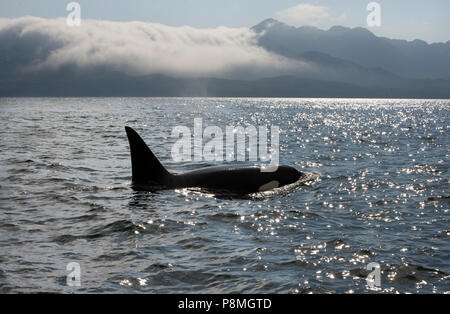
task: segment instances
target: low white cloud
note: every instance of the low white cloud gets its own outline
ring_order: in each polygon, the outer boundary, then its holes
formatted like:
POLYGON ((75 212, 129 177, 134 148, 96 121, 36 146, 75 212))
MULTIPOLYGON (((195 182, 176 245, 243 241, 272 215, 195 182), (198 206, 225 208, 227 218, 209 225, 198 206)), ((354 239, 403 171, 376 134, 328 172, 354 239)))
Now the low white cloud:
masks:
POLYGON ((0 40, 3 46, 0 50, 0 54, 7 55, 23 71, 57 70, 64 66, 71 66, 80 71, 100 67, 133 75, 162 74, 179 77, 232 77, 238 75, 284 74, 303 70, 307 65, 298 61, 288 59, 267 51, 257 45, 257 35, 249 29, 220 27, 207 29, 199 29, 191 27, 173 27, 155 23, 133 22, 117 22, 90 20, 83 20, 80 27, 68 27, 65 19, 46 19, 31 17, 25 17, 14 19, 0 19, 0 40))
POLYGON ((313 26, 324 29, 328 28, 334 25, 341 24, 345 21, 346 17, 345 14, 338 15, 333 13, 328 7, 312 5, 312 4, 303 3, 280 11, 276 13, 276 18, 282 21, 292 25, 299 26, 313 26))

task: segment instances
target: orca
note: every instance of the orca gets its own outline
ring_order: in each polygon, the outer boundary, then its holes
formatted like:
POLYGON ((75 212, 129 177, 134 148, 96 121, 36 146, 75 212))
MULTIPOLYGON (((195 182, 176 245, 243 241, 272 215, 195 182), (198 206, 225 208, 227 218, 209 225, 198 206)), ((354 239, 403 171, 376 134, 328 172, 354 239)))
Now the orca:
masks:
POLYGON ((305 175, 292 167, 286 166, 278 166, 277 170, 273 172, 262 172, 260 167, 256 166, 216 166, 208 167, 180 174, 173 174, 167 171, 136 131, 129 127, 125 127, 130 147, 132 170, 132 188, 135 190, 153 191, 163 189, 194 188, 198 188, 211 191, 218 193, 227 193, 240 195, 244 195, 271 190, 277 188, 297 182, 297 181, 305 175))

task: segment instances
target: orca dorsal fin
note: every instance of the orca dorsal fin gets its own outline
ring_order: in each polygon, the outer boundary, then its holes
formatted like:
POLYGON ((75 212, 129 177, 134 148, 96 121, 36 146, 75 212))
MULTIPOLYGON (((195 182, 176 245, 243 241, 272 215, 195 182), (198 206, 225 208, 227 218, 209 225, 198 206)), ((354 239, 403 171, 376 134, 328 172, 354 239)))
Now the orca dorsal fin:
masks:
POLYGON ((140 185, 168 186, 170 183, 170 177, 172 176, 159 161, 136 131, 131 128, 126 126, 125 128, 130 146, 132 169, 132 181, 133 185, 142 186, 140 185))

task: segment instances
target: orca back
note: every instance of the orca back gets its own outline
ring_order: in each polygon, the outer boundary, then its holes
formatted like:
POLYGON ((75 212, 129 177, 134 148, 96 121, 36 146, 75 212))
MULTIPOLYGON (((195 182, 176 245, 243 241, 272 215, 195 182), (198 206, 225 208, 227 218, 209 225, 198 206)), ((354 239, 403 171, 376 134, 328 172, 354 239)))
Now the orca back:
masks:
POLYGON ((192 171, 186 173, 174 175, 168 172, 137 133, 131 128, 125 127, 130 146, 132 169, 132 180, 133 188, 137 190, 155 190, 169 188, 176 188, 197 187, 212 190, 229 191, 239 194, 246 194, 268 190, 290 184, 296 182, 303 174, 294 168, 286 166, 280 166, 273 172, 262 172, 260 168, 255 166, 243 167, 228 166, 214 167, 209 167, 192 171))

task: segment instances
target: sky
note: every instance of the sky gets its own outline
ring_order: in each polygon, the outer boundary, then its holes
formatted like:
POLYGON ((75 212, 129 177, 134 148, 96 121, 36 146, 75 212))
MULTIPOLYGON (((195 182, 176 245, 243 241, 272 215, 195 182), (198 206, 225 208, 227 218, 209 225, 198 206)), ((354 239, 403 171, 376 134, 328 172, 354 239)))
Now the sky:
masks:
MULTIPOLYGON (((182 26, 186 25, 201 28, 208 28, 220 26, 235 27, 250 27, 257 24, 267 18, 273 18, 295 26, 312 25, 323 29, 327 29, 334 25, 341 25, 351 27, 366 27, 379 36, 408 40, 421 39, 430 43, 435 42, 446 42, 450 40, 450 0, 377 0, 381 8, 381 25, 377 27, 367 27, 367 6, 370 0, 311 0, 307 1, 291 0, 130 0, 126 1, 114 0, 77 0, 81 7, 81 19, 89 19, 119 21, 138 21, 159 23, 171 26, 182 26)), ((46 18, 66 17, 69 12, 65 10, 69 0, 1 0, 0 5, 0 18, 15 18, 25 16, 34 16, 46 18)))

